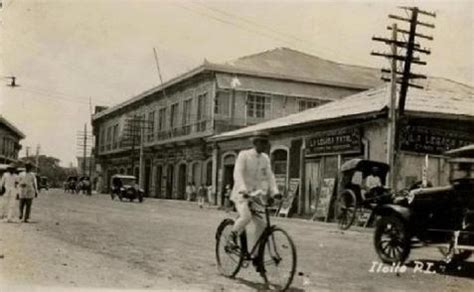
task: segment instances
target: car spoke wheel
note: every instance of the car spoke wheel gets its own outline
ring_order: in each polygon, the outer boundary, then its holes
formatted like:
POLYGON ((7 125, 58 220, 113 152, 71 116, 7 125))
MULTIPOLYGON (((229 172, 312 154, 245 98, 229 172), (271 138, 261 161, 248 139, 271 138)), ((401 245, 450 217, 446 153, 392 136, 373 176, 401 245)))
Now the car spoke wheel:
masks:
POLYGON ((394 216, 390 216, 386 217, 382 217, 378 222, 375 230, 374 239, 374 243, 376 251, 380 259, 385 263, 389 264, 398 263, 402 264, 408 257, 410 251, 409 238, 405 224, 398 218, 394 216))
POLYGON ((349 229, 352 225, 355 219, 357 211, 357 200, 355 195, 351 190, 347 190, 339 195, 338 201, 336 205, 336 214, 337 218, 338 226, 341 230, 345 230, 349 229))
POLYGON ((225 219, 219 226, 216 233, 216 256, 218 271, 223 275, 227 277, 234 277, 239 271, 243 262, 244 256, 241 250, 240 240, 233 241, 231 237, 231 233, 234 222, 232 219, 225 219))
POLYGON ((268 289, 275 291, 285 291, 292 283, 296 269, 297 261, 296 248, 290 236, 283 230, 279 228, 274 228, 267 236, 260 249, 259 255, 261 258, 259 270, 261 275, 265 280, 268 289))

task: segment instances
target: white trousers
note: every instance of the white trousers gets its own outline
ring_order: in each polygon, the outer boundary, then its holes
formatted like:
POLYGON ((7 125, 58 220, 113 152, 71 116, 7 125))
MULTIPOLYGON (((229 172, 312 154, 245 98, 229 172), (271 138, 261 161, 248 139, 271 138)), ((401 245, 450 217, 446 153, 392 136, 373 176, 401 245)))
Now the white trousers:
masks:
POLYGON ((18 193, 16 189, 6 189, 6 191, 4 194, 1 198, 1 202, 0 217, 6 217, 8 221, 9 220, 13 220, 15 215, 18 208, 18 205, 16 200, 16 196, 18 193))
MULTIPOLYGON (((240 217, 237 218, 233 227, 233 231, 237 232, 239 235, 244 229, 246 230, 248 251, 251 252, 251 250, 262 233, 265 229, 266 223, 264 219, 256 216, 253 216, 251 212, 249 207, 249 203, 247 199, 239 199, 234 201, 235 207, 240 217)), ((258 250, 256 249, 253 256, 256 256, 258 250)))

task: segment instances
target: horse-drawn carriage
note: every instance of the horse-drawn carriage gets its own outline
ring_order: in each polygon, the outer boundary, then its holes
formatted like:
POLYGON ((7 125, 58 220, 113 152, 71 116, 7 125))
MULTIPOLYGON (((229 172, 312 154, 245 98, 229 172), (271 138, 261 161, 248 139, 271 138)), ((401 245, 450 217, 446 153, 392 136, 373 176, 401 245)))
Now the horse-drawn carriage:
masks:
POLYGON ((64 190, 65 192, 69 192, 73 194, 76 193, 76 188, 78 181, 78 177, 76 176, 69 176, 65 182, 64 183, 64 190))
POLYGON ((359 214, 366 210, 371 211, 367 222, 370 222, 373 217, 372 210, 379 205, 392 202, 394 196, 389 189, 385 187, 386 176, 389 171, 389 165, 382 162, 359 159, 353 159, 341 165, 341 171, 337 188, 336 208, 335 213, 339 228, 344 230, 350 228, 359 214))

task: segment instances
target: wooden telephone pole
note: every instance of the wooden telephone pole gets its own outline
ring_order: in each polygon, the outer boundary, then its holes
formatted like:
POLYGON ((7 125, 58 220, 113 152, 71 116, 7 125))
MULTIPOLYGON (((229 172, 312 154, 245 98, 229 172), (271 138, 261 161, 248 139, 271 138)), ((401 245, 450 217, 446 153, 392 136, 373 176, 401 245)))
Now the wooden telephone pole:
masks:
POLYGON ((371 39, 390 45, 391 49, 390 53, 371 52, 371 55, 384 57, 391 60, 391 69, 382 69, 382 73, 386 73, 390 74, 390 78, 383 76, 381 80, 391 82, 391 86, 389 106, 388 121, 387 150, 387 163, 390 165, 392 172, 389 179, 389 187, 395 189, 396 186, 398 153, 400 148, 400 127, 406 123, 405 114, 405 108, 407 92, 409 87, 413 87, 423 89, 422 86, 409 82, 414 79, 426 79, 426 75, 416 74, 411 72, 411 64, 422 65, 428 64, 420 60, 420 56, 414 56, 415 52, 422 54, 431 54, 430 50, 425 48, 421 48, 421 44, 416 42, 416 37, 428 40, 433 40, 433 36, 428 36, 417 32, 417 25, 429 28, 436 27, 432 24, 419 21, 419 15, 424 15, 432 17, 436 17, 435 13, 427 12, 415 7, 399 7, 402 9, 411 13, 411 18, 406 18, 395 15, 389 15, 389 18, 409 23, 409 30, 399 29, 396 23, 386 28, 392 31, 392 35, 391 39, 379 37, 374 37, 371 39), (399 33, 403 35, 408 35, 408 41, 399 40, 398 35, 399 33), (403 70, 397 70, 397 62, 403 63, 403 70), (399 98, 397 107, 397 84, 400 84, 399 98))

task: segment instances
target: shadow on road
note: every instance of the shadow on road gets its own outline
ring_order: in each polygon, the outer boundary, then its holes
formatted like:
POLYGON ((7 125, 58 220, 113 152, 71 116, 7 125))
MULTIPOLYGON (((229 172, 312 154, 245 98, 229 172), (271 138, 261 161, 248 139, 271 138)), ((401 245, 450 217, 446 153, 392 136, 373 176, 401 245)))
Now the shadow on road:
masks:
POLYGON ((443 261, 437 261, 422 259, 409 262, 406 266, 414 269, 414 273, 418 267, 418 272, 431 273, 435 273, 443 275, 465 278, 474 279, 474 262, 455 262, 447 263, 443 261))
MULTIPOLYGON (((266 287, 264 283, 258 283, 250 281, 240 278, 236 278, 236 281, 240 283, 256 290, 257 291, 269 291, 266 287)), ((298 288, 291 287, 286 290, 286 291, 291 292, 304 292, 305 290, 298 288)))

